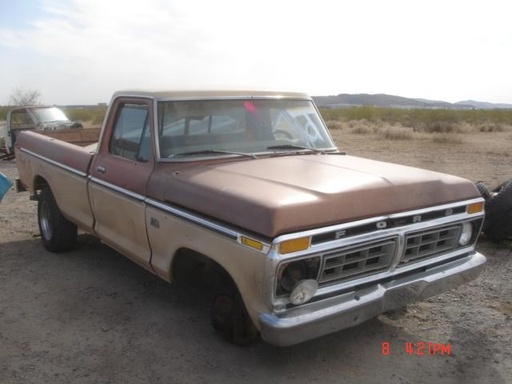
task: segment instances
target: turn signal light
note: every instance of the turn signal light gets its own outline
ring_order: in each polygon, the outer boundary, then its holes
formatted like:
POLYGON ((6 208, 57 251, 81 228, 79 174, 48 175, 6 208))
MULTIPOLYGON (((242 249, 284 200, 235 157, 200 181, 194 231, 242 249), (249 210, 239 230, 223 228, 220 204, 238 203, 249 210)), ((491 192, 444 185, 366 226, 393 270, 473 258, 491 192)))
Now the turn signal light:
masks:
POLYGON ((478 213, 483 211, 484 207, 484 203, 482 202, 477 202, 479 203, 474 203, 467 206, 467 213, 469 214, 473 214, 478 213))
POLYGON ((304 250, 308 249, 310 245, 310 238, 308 237, 305 237, 301 238, 284 241, 280 243, 279 248, 280 254, 287 254, 304 250))
POLYGON ((241 236, 240 240, 241 244, 255 249, 259 251, 262 251, 263 249, 263 244, 260 242, 244 236, 241 236))

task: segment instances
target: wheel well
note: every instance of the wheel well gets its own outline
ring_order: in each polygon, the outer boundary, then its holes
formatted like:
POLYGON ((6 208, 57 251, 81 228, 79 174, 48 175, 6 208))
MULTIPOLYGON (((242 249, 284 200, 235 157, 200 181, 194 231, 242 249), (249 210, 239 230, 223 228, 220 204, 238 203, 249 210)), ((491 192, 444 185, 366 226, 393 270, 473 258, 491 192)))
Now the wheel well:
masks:
POLYGON ((227 282, 235 284, 228 273, 220 264, 208 257, 200 253, 190 249, 184 248, 180 248, 176 253, 173 259, 172 265, 171 276, 172 280, 176 282, 202 286, 210 288, 227 282))
POLYGON ((34 182, 34 192, 42 189, 49 186, 48 182, 44 178, 40 176, 36 176, 34 182))

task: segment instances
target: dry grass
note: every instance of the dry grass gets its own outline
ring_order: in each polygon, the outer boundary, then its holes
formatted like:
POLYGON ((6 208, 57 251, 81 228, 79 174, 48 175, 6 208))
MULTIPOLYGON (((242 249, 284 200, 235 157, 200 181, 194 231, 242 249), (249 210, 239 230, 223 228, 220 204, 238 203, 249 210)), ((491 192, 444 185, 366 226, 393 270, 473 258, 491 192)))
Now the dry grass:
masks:
POLYGON ((96 107, 85 108, 87 109, 77 108, 65 108, 64 111, 70 120, 82 122, 83 126, 92 126, 94 127, 101 126, 102 123, 107 110, 106 106, 94 106, 96 107))
POLYGON ((351 134, 362 136, 367 140, 378 140, 384 142, 396 141, 401 142, 416 141, 425 143, 430 142, 434 144, 445 145, 460 146, 468 140, 477 136, 483 138, 483 135, 497 135, 505 133, 501 140, 512 140, 512 135, 505 135, 509 132, 512 132, 512 124, 496 121, 483 122, 457 121, 439 121, 421 122, 409 125, 398 122, 390 122, 379 119, 358 119, 332 118, 327 120, 327 124, 333 136, 341 137, 344 135, 351 134))
POLYGON ((381 130, 378 135, 385 140, 410 140, 414 139, 414 132, 409 128, 404 127, 400 126, 389 126, 381 130))
POLYGON ((486 136, 501 136, 501 140, 512 140, 512 136, 499 134, 512 132, 512 110, 413 110, 371 107, 355 107, 351 108, 331 109, 321 109, 322 115, 329 120, 329 126, 332 131, 343 129, 344 134, 352 134, 364 136, 366 140, 379 140, 385 142, 406 142, 415 141, 424 143, 460 145, 478 136, 480 140, 488 141, 492 138, 486 136))
POLYGON ((496 123, 484 123, 486 124, 481 124, 477 129, 481 132, 503 132, 512 130, 512 126, 506 124, 496 123))
POLYGON ((434 143, 441 144, 461 144, 464 142, 461 136, 461 135, 456 134, 452 133, 434 133, 432 136, 432 140, 434 143))
MULTIPOLYGON (((340 126, 347 127, 349 133, 353 134, 366 136, 370 139, 390 141, 428 140, 438 143, 460 144, 464 141, 459 133, 435 132, 418 131, 412 128, 396 124, 395 125, 387 123, 381 121, 377 122, 373 122, 366 120, 352 120, 338 125, 334 125, 332 119, 329 124, 332 126, 340 126)), ((464 130, 460 129, 459 132, 472 132, 475 130, 468 126, 464 130)))
POLYGON ((355 134, 364 135, 370 135, 375 134, 377 130, 376 127, 372 127, 363 123, 359 124, 357 124, 353 125, 350 131, 355 134))
MULTIPOLYGON (((464 137, 471 137, 475 135, 507 133, 512 131, 512 126, 507 124, 497 123, 472 123, 464 121, 460 122, 432 122, 427 124, 412 126, 404 125, 400 123, 391 123, 380 120, 371 120, 365 119, 355 120, 343 120, 329 119, 327 124, 332 133, 339 132, 364 136, 371 140, 394 141, 428 141, 438 144, 442 144, 459 145, 465 142, 464 137)), ((512 136, 507 137, 512 139, 512 136)))
POLYGON ((326 124, 329 130, 343 130, 347 125, 347 124, 339 120, 328 120, 327 119, 326 124))
MULTIPOLYGON (((348 153, 349 155, 402 164, 411 166, 464 177, 474 181, 481 180, 491 186, 496 186, 504 181, 512 178, 511 168, 512 150, 512 132, 505 126, 505 132, 480 132, 478 125, 472 126, 466 126, 467 133, 440 133, 414 132, 411 126, 404 125, 397 130, 408 129, 413 131, 412 139, 402 140, 386 139, 381 126, 358 122, 349 129, 331 131, 332 136, 339 149, 348 153), (366 132, 366 134, 353 133, 352 129, 356 128, 360 132, 366 132)), ((388 138, 394 135, 388 133, 388 138)))

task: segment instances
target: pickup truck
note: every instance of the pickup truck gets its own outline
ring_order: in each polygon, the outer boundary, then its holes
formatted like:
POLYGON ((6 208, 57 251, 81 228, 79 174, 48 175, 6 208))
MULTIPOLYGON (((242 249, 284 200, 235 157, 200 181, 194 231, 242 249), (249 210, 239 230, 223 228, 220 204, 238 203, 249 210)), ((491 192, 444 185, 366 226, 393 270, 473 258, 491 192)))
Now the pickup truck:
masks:
POLYGON ((92 142, 97 141, 99 133, 99 129, 92 129, 82 130, 83 127, 81 123, 70 120, 61 109, 53 106, 23 106, 13 108, 8 111, 6 123, 5 151, 8 155, 12 155, 15 142, 17 137, 20 132, 28 130, 35 130, 48 136, 74 143, 90 144, 92 142))
POLYGON ((18 171, 17 190, 27 190, 38 203, 38 219, 43 245, 52 253, 71 250, 77 239, 77 229, 87 232, 166 281, 208 282, 212 294, 211 322, 223 338, 242 345, 260 336, 267 342, 280 346, 291 345, 357 325, 381 313, 444 292, 476 278, 487 259, 474 249, 484 218, 484 201, 473 182, 454 176, 350 156, 337 149, 311 98, 303 93, 248 91, 117 92, 112 97, 97 146, 81 147, 32 132, 20 132, 15 147, 18 171))

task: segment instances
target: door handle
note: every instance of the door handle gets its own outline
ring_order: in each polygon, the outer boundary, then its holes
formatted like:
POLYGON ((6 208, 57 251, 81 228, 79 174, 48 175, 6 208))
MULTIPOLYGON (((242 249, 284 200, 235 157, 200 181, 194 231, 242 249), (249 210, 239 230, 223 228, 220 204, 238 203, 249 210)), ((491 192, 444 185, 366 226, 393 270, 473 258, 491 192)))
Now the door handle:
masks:
POLYGON ((102 174, 106 172, 106 168, 102 166, 97 166, 97 169, 96 167, 97 172, 102 173, 102 174))

